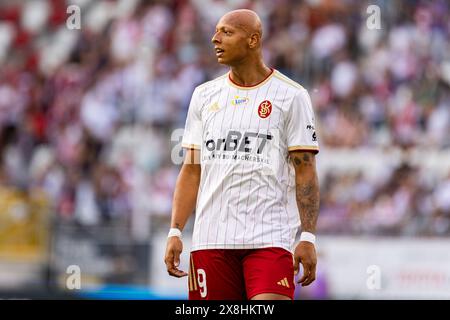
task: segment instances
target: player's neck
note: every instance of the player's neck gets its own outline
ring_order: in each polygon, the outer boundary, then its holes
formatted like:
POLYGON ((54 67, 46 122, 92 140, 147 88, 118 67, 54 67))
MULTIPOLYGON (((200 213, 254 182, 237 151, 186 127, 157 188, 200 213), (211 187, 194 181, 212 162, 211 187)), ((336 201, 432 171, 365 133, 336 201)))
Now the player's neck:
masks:
POLYGON ((243 86, 252 86, 257 84, 261 82, 269 76, 272 71, 273 70, 266 66, 262 60, 261 60, 256 63, 250 63, 242 64, 238 66, 232 66, 231 69, 230 76, 234 83, 243 86))

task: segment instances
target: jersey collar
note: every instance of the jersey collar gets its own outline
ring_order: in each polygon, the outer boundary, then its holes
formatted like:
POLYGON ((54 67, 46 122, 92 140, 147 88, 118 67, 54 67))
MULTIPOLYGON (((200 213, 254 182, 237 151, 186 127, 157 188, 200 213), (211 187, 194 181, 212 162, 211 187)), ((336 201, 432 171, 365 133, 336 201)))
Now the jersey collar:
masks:
POLYGON ((273 75, 275 70, 276 69, 270 68, 271 70, 270 74, 264 79, 258 83, 254 85, 248 86, 240 85, 235 82, 231 79, 231 71, 229 71, 228 76, 228 81, 230 85, 236 88, 245 90, 249 90, 257 88, 264 85, 264 84, 268 82, 273 75))

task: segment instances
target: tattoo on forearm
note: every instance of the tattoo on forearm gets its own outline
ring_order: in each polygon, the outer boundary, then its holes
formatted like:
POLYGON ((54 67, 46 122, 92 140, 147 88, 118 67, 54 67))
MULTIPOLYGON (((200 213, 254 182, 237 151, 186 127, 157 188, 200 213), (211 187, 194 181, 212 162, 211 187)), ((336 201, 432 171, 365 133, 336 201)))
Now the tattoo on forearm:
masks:
POLYGON ((292 158, 292 162, 293 161, 295 167, 305 166, 309 166, 308 167, 313 165, 311 157, 309 154, 305 153, 302 157, 298 155, 294 155, 292 158))
POLYGON ((303 159, 304 161, 309 163, 310 161, 310 155, 306 153, 303 155, 303 159))
POLYGON ((316 225, 319 211, 319 190, 317 178, 315 175, 313 179, 296 184, 296 198, 298 206, 300 213, 301 222, 303 231, 315 232, 316 225))
MULTIPOLYGON (((302 230, 311 232, 315 232, 316 225, 319 211, 319 204, 320 200, 319 195, 319 188, 317 176, 308 174, 303 176, 301 181, 297 181, 296 188, 296 196, 297 204, 299 209, 302 226, 302 230)), ((292 156, 293 165, 301 172, 304 168, 314 166, 314 157, 307 153, 297 154, 292 156)))

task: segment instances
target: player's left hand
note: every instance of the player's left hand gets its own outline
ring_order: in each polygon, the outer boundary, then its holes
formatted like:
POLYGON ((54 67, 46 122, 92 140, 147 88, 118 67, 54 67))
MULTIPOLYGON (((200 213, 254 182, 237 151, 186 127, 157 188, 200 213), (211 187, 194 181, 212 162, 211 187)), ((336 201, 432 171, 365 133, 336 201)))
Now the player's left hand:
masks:
POLYGON ((303 276, 299 279, 297 283, 303 286, 307 286, 313 282, 316 277, 316 272, 317 258, 314 244, 306 241, 301 241, 296 247, 294 253, 294 267, 295 275, 297 275, 299 271, 299 263, 301 263, 303 267, 303 276))

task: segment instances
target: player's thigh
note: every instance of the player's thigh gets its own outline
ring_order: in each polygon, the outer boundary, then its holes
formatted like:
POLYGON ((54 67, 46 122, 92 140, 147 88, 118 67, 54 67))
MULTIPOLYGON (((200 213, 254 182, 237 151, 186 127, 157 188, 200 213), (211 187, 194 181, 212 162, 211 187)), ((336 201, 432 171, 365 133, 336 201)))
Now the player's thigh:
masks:
POLYGON ((233 254, 233 250, 216 249, 192 251, 190 258, 190 264, 188 281, 189 291, 189 300, 199 300, 203 299, 210 300, 240 300, 245 299, 245 285, 243 277, 241 262, 237 254, 233 254))
POLYGON ((245 256, 243 263, 243 270, 246 287, 247 297, 249 299, 261 294, 273 294, 282 295, 293 299, 295 287, 294 278, 293 258, 291 253, 281 248, 263 248, 251 250, 249 254, 245 256))

